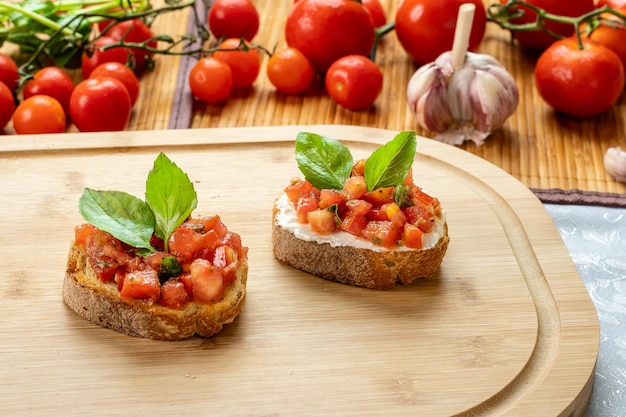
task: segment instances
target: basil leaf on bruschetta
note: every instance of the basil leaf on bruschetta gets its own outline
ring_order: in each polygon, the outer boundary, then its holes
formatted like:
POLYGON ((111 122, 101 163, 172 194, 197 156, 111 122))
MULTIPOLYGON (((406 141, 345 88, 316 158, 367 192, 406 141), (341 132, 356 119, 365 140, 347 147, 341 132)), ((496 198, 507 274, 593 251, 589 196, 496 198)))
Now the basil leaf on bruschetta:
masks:
POLYGON ((124 242, 134 247, 146 249, 151 252, 155 251, 150 244, 155 225, 155 218, 152 211, 144 201, 130 194, 121 191, 97 190, 85 188, 79 200, 79 210, 84 219, 98 228, 109 233, 124 242))
POLYGON ((317 134, 306 132, 299 132, 295 140, 296 161, 300 170, 308 181, 315 187, 319 189, 334 189, 341 190, 346 180, 350 175, 353 163, 353 158, 348 148, 339 141, 323 136, 317 134))
POLYGON ((396 135, 394 139, 374 151, 366 161, 364 175, 368 191, 372 191, 379 188, 394 186, 401 184, 407 176, 414 161, 416 148, 416 133, 413 131, 405 131, 396 135))
POLYGON ((190 215, 197 205, 197 196, 193 184, 185 173, 163 153, 160 153, 154 162, 153 168, 148 175, 145 194, 146 202, 154 214, 155 218, 155 234, 164 240, 166 252, 169 237, 176 228, 190 215))

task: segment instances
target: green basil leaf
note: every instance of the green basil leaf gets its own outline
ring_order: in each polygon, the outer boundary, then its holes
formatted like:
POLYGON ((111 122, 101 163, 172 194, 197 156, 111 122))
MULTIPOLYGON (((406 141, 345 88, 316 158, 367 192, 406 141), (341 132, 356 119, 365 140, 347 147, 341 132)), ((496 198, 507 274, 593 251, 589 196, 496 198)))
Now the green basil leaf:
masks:
POLYGON ((146 202, 154 214, 155 220, 155 234, 164 240, 167 249, 167 241, 172 233, 191 213, 197 207, 197 196, 193 184, 187 175, 163 153, 160 153, 155 160, 146 182, 146 202))
POLYGON ((296 159, 299 168, 305 177, 315 188, 322 189, 342 189, 346 180, 350 175, 353 164, 353 158, 348 148, 340 142, 334 139, 312 133, 304 132, 299 132, 295 141, 296 155, 296 159))
POLYGON ((85 188, 79 200, 79 210, 84 219, 98 228, 107 232, 125 243, 138 248, 144 248, 153 251, 150 241, 154 231, 155 221, 153 213, 144 201, 125 192, 96 190, 85 188))
POLYGON ((370 191, 380 188, 401 185, 404 181, 413 163, 415 155, 416 145, 416 133, 413 131, 406 131, 400 133, 388 143, 380 147, 367 159, 364 169, 364 174, 368 191, 370 191))

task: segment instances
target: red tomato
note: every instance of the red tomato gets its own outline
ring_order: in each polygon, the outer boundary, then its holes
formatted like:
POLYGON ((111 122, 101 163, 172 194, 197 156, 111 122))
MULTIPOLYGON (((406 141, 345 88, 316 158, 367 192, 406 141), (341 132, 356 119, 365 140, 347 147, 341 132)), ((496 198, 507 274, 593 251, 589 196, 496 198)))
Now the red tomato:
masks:
MULTIPOLYGON (((238 88, 246 88, 251 87, 258 75, 260 70, 260 57, 257 49, 239 50, 226 50, 229 49, 235 49, 239 47, 241 40, 237 38, 230 38, 223 41, 218 47, 225 50, 219 50, 213 53, 213 57, 226 63, 232 69, 233 87, 238 88)), ((245 41, 247 46, 252 46, 249 42, 245 41)))
POLYGON ((608 6, 614 9, 619 9, 626 8, 626 0, 596 0, 595 3, 597 8, 599 8, 603 6, 608 6))
POLYGON ((36 95, 28 98, 18 105, 13 116, 13 125, 17 134, 36 134, 61 133, 65 131, 66 125, 66 121, 65 114, 61 105, 57 100, 51 97, 43 95, 36 95))
POLYGON ((335 231, 337 227, 336 222, 336 216, 334 212, 327 210, 321 209, 317 209, 312 211, 307 214, 307 222, 310 224, 312 231, 318 234, 329 234, 335 231))
POLYGON ((157 272, 151 269, 147 269, 145 270, 138 270, 127 273, 124 278, 122 287, 120 291, 120 296, 135 299, 149 299, 156 302, 160 296, 160 283, 158 277, 157 272))
MULTIPOLYGON (((622 64, 626 69, 626 33, 624 29, 611 27, 603 24, 598 27, 590 34, 584 33, 587 25, 583 24, 581 28, 583 36, 588 38, 598 43, 607 47, 617 54, 622 62, 622 64)), ((609 14, 603 14, 602 17, 617 24, 620 24, 620 19, 613 15, 609 14)), ((619 10, 622 14, 626 14, 626 8, 619 10)))
POLYGON ((177 279, 171 278, 166 281, 161 285, 161 289, 159 301, 159 304, 169 308, 178 309, 185 305, 188 300, 188 294, 183 283, 177 279))
POLYGON ((380 27, 386 24, 387 20, 386 14, 379 0, 362 0, 362 3, 372 18, 373 23, 376 28, 380 27))
POLYGON ((288 94, 297 94, 306 90, 311 84, 314 78, 314 74, 313 67, 304 54, 297 49, 288 47, 274 53, 269 60, 267 64, 267 75, 269 80, 275 87, 278 91, 288 94))
POLYGON ((66 116, 69 117, 69 103, 71 95, 75 87, 73 80, 65 71, 57 67, 45 67, 35 73, 34 78, 28 81, 25 85, 23 91, 23 96, 25 99, 37 95, 45 95, 55 98, 61 105, 66 116))
POLYGON ((118 42, 116 39, 108 36, 103 36, 94 41, 93 46, 93 50, 89 52, 85 51, 82 56, 81 68, 82 70, 83 78, 88 79, 94 68, 106 62, 117 62, 125 64, 129 61, 129 51, 125 48, 117 47, 105 50, 98 48, 114 44, 118 42))
POLYGON ((475 50, 483 39, 486 28, 486 12, 482 0, 403 0, 396 13, 396 32, 399 42, 408 54, 418 63, 425 64, 433 61, 441 54, 452 49, 454 35, 459 7, 465 3, 473 3, 476 7, 469 42, 469 50, 475 50))
POLYGON ((259 15, 257 10, 251 0, 215 0, 208 11, 207 18, 208 25, 211 32, 217 39, 226 38, 244 38, 249 41, 253 39, 257 32, 259 27, 259 15))
POLYGON ((80 132, 108 131, 119 131, 125 128, 131 113, 131 101, 127 90, 121 82, 116 79, 108 77, 101 78, 88 78, 77 85, 70 99, 70 114, 73 121, 80 132))
POLYGON ((11 90, 2 82, 0 82, 0 130, 4 129, 4 128, 11 119, 13 115, 15 108, 15 99, 11 90))
POLYGON ((132 107, 135 103, 139 93, 139 82, 137 77, 133 71, 126 65, 118 62, 107 62, 96 67, 92 72, 89 78, 106 77, 114 78, 122 82, 128 91, 132 107))
POLYGON ((285 33, 288 46, 298 49, 309 59, 315 71, 320 72, 325 72, 331 64, 341 57, 354 54, 368 56, 373 46, 375 35, 374 26, 370 15, 362 4, 356 1, 348 0, 301 0, 294 4, 286 20, 285 33))
MULTIPOLYGON (((550 13, 563 16, 577 17, 595 9, 594 0, 527 0, 527 2, 550 13)), ((514 31, 513 36, 521 45, 537 49, 545 49, 558 39, 543 31, 514 31)), ((563 37, 567 37, 573 35, 575 29, 573 25, 550 21, 546 21, 546 28, 555 33, 563 37)), ((535 21, 536 17, 536 13, 524 6, 516 6, 525 12, 524 16, 511 20, 511 23, 520 24, 529 23, 535 21)), ((508 0, 500 0, 500 4, 505 4, 508 0)))
POLYGON ((189 76, 189 83, 192 94, 200 100, 209 103, 217 103, 225 100, 231 93, 233 86, 233 78, 231 68, 223 61, 210 57, 206 57, 198 60, 191 70, 189 76))
POLYGON ((0 82, 4 83, 11 91, 14 91, 18 84, 20 76, 19 77, 18 67, 14 60, 9 56, 0 52, 0 82))
POLYGON ((406 247, 414 249, 422 249, 423 244, 422 239, 423 233, 418 227, 411 224, 405 224, 403 232, 403 240, 406 247))
POLYGON ((372 61, 368 58, 360 55, 350 55, 339 59, 331 65, 326 74, 325 79, 325 86, 331 98, 340 105, 351 110, 362 110, 372 105, 381 92, 383 84, 383 74, 380 68, 372 61))
MULTIPOLYGON (((116 40, 123 40, 130 43, 142 43, 147 42, 147 46, 157 48, 157 41, 148 41, 155 36, 151 29, 141 19, 137 18, 130 20, 124 21, 117 23, 104 34, 116 40)), ((141 48, 129 48, 134 58, 134 69, 139 70, 145 68, 148 61, 152 58, 153 54, 141 48)))
POLYGON ((393 249, 397 246, 397 242, 401 239, 404 229, 390 221, 370 221, 363 231, 363 237, 375 244, 389 249, 393 249))
POLYGON ((221 272, 208 261, 204 259, 195 259, 190 266, 190 269, 194 300, 207 303, 218 300, 222 297, 224 288, 223 278, 221 272))
POLYGON ((611 50, 590 40, 584 40, 584 48, 579 50, 577 40, 573 38, 567 38, 554 43, 544 51, 537 61, 535 69, 535 84, 542 98, 555 109, 569 115, 577 117, 588 117, 596 115, 605 111, 613 105, 621 95, 624 85, 624 69, 618 56, 611 50))

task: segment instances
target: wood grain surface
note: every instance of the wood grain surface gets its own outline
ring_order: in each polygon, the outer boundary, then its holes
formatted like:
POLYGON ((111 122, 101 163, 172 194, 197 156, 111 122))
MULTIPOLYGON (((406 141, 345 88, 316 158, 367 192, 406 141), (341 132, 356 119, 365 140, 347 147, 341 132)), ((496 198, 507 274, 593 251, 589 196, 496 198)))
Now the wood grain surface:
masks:
POLYGON ((3 192, 0 222, 0 266, 5 276, 0 282, 0 390, 6 415, 133 415, 316 416, 323 414, 347 416, 387 415, 408 416, 582 416, 591 395, 598 346, 599 328, 595 309, 550 216, 528 188, 501 169, 469 153, 420 136, 414 165, 415 181, 440 199, 447 215, 451 238, 448 252, 437 276, 383 292, 335 284, 283 265, 274 258, 271 249, 271 211, 273 200, 297 173, 293 140, 298 131, 308 130, 346 141, 356 159, 367 155, 396 134, 393 130, 328 125, 146 131, 42 137, 38 144, 15 136, 0 141, 0 174, 3 192), (129 337, 84 321, 62 303, 61 292, 65 263, 74 227, 82 222, 76 205, 84 187, 121 190, 143 197, 146 173, 161 150, 186 171, 198 191, 198 214, 219 214, 230 229, 238 232, 249 249, 250 267, 246 305, 237 320, 212 339, 193 338, 180 342, 159 342, 129 337))

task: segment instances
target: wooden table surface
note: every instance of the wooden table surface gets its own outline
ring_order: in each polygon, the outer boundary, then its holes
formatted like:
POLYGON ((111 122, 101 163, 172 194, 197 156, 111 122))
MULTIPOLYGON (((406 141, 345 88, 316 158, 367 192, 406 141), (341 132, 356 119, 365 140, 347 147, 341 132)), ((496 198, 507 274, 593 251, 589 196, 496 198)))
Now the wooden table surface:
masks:
MULTIPOLYGON (((416 130, 418 134, 431 138, 432 134, 419 127, 408 109, 405 96, 406 83, 417 67, 399 45, 394 31, 382 40, 376 60, 384 72, 384 90, 373 107, 361 112, 349 111, 332 102, 324 92, 323 81, 320 77, 306 94, 291 96, 277 93, 269 82, 264 70, 268 57, 263 57, 262 70, 253 88, 234 92, 224 104, 208 105, 193 100, 186 84, 186 73, 195 60, 189 57, 157 56, 155 70, 142 76, 140 97, 128 125, 128 130, 157 130, 173 128, 200 128, 323 124, 352 125, 396 130, 416 130)), ((511 174, 532 190, 580 190, 586 193, 611 193, 619 199, 625 199, 626 184, 614 180, 605 172, 602 157, 607 148, 617 146, 626 149, 626 100, 623 96, 619 103, 602 115, 587 119, 576 119, 557 114, 542 101, 532 81, 533 68, 537 55, 521 49, 511 41, 509 33, 489 22, 486 35, 478 52, 494 55, 515 78, 521 93, 519 108, 481 147, 468 142, 460 147, 489 161, 511 174)), ((270 49, 285 46, 284 23, 293 1, 253 0, 261 16, 260 30, 253 41, 270 49)), ((154 32, 180 35, 187 33, 189 9, 161 16, 154 21, 154 32)), ((393 20, 400 0, 382 0, 389 20, 393 20)), ((11 126, 4 129, 11 134, 11 126)), ((157 7, 160 0, 153 3, 157 7)))

